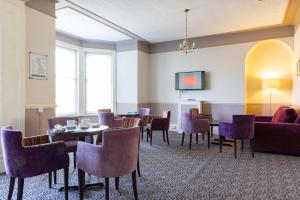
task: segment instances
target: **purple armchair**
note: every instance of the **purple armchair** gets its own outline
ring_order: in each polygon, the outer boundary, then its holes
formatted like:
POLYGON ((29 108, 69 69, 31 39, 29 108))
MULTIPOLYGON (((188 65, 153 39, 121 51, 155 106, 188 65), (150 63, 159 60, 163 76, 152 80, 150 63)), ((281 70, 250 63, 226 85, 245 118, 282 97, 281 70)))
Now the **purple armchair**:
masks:
MULTIPOLYGON (((123 176, 132 173, 132 180, 135 200, 139 199, 138 198, 136 184, 136 170, 138 158, 139 131, 139 127, 135 127, 133 128, 115 129, 111 129, 103 132, 102 137, 103 135, 102 145, 95 145, 82 142, 78 143, 77 155, 78 175, 79 189, 80 199, 83 199, 83 194, 85 175, 85 171, 100 178, 105 178, 105 199, 109 200, 109 178, 123 176)), ((119 179, 116 179, 116 185, 118 184, 117 181, 119 179)))
POLYGON ((150 112, 150 108, 138 108, 138 110, 141 120, 141 133, 142 139, 143 141, 143 137, 144 127, 147 126, 149 119, 150 112))
MULTIPOLYGON (((73 152, 73 163, 75 169, 76 167, 76 153, 77 147, 78 137, 70 136, 49 136, 51 142, 63 141, 65 143, 66 149, 68 153, 73 152)), ((48 128, 51 129, 52 129, 58 124, 63 126, 67 124, 67 120, 75 120, 77 123, 78 125, 79 119, 78 117, 54 117, 48 119, 48 128)), ((58 183, 57 182, 57 175, 55 170, 54 172, 54 184, 58 183)), ((88 139, 87 137, 86 141, 88 142, 92 139, 88 139)))
MULTIPOLYGON (((18 131, 7 128, 2 128, 1 133, 2 146, 5 166, 6 172, 10 178, 10 182, 8 198, 10 200, 12 197, 13 192, 16 178, 18 179, 18 188, 17 199, 21 200, 23 195, 24 181, 25 178, 36 176, 47 173, 49 173, 49 187, 51 187, 51 172, 60 169, 64 169, 64 180, 65 188, 69 188, 68 187, 68 172, 69 160, 65 145, 63 142, 49 143, 49 140, 47 141, 48 136, 39 136, 27 138, 22 139, 22 133, 18 131), (35 144, 31 145, 28 144, 35 144), (30 145, 26 146, 23 145, 30 145)), ((68 199, 68 190, 66 189, 65 192, 65 199, 68 199)))
POLYGON ((251 151, 252 153, 252 157, 254 157, 253 144, 254 130, 255 116, 253 115, 233 115, 233 122, 231 123, 225 122, 221 122, 219 126, 220 142, 220 152, 222 152, 222 143, 224 139, 225 138, 229 138, 234 139, 234 156, 236 159, 236 155, 237 147, 236 140, 241 140, 241 151, 243 151, 243 145, 244 139, 249 139, 250 141, 251 151))
POLYGON ((114 115, 114 113, 110 112, 98 112, 98 114, 99 124, 102 125, 108 126, 110 128, 117 128, 122 127, 122 119, 116 119, 114 115))
POLYGON ((191 149, 192 139, 192 133, 195 133, 196 135, 196 142, 198 145, 198 133, 202 133, 203 135, 206 133, 207 133, 208 139, 208 149, 210 146, 210 124, 208 119, 193 119, 190 113, 188 112, 184 112, 186 113, 182 113, 182 122, 181 120, 182 126, 182 131, 183 129, 182 137, 182 141, 181 145, 183 146, 185 135, 187 133, 191 134, 190 135, 189 149, 191 149))
POLYGON ((170 124, 171 111, 164 111, 162 117, 155 117, 151 120, 150 124, 147 125, 147 140, 148 142, 148 137, 150 137, 150 146, 152 146, 152 139, 153 131, 162 131, 163 135, 163 141, 167 140, 167 144, 169 145, 169 139, 168 132, 170 124), (166 140, 165 138, 166 136, 166 140))

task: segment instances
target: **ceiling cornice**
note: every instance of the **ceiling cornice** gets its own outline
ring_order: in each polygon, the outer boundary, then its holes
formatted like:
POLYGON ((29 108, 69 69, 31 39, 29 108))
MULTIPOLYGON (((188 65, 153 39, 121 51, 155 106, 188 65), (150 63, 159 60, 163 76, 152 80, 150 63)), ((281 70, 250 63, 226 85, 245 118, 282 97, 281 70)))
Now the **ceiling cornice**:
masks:
POLYGON ((128 36, 134 39, 143 41, 147 41, 147 40, 141 37, 134 33, 133 33, 126 29, 100 16, 78 5, 68 0, 60 0, 59 2, 63 4, 63 7, 57 8, 59 9, 70 8, 80 13, 97 21, 111 28, 128 36))

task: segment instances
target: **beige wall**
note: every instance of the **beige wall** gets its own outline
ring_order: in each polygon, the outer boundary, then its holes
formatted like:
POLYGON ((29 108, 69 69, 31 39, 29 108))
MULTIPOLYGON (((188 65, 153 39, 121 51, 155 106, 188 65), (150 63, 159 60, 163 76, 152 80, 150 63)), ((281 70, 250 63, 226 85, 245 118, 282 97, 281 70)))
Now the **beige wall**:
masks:
POLYGON ((25 111, 26 115, 25 126, 26 126, 25 133, 26 136, 29 136, 41 134, 46 134, 47 126, 47 118, 54 116, 55 110, 55 42, 56 38, 55 23, 55 18, 33 9, 26 6, 25 14, 26 18, 26 57, 25 80, 26 90, 25 111), (29 79, 29 52, 31 52, 44 55, 48 55, 47 63, 48 65, 48 70, 47 72, 48 76, 48 80, 37 80, 29 79), (43 108, 42 112, 38 112, 38 108, 43 108))
POLYGON ((55 82, 54 78, 55 62, 55 41, 56 37, 55 26, 55 18, 37 11, 30 8, 26 7, 26 65, 26 105, 36 105, 55 104, 55 82), (34 53, 45 55, 48 55, 48 80, 33 80, 28 78, 29 66, 29 59, 28 52, 30 51, 34 53))

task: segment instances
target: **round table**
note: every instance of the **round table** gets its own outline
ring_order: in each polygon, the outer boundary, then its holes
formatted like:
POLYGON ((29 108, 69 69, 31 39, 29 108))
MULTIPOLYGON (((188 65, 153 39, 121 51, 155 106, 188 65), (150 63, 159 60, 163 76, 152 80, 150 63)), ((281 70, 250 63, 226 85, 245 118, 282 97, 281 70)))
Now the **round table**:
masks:
MULTIPOLYGON (((100 134, 105 130, 108 129, 108 126, 101 126, 97 128, 93 128, 83 129, 79 128, 79 127, 75 129, 67 129, 66 127, 64 131, 59 131, 55 129, 49 129, 48 131, 48 135, 51 136, 77 136, 79 139, 79 141, 85 141, 85 137, 88 136, 92 136, 100 134)), ((88 184, 85 184, 85 189, 90 188, 97 186, 104 187, 104 184, 102 183, 92 183, 88 184)), ((79 186, 77 185, 72 185, 74 186, 69 186, 68 189, 75 190, 79 190, 79 186)), ((59 191, 64 191, 64 189, 66 188, 63 187, 59 188, 59 191)))

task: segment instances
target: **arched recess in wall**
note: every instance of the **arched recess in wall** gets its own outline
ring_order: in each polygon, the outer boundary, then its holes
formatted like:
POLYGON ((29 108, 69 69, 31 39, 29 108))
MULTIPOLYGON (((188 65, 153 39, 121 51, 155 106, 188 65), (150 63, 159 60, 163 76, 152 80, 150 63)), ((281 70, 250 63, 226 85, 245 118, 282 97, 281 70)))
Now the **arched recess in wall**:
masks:
POLYGON ((272 39, 260 42, 250 49, 247 55, 245 63, 246 87, 245 95, 246 111, 247 114, 264 115, 272 115, 277 108, 282 105, 291 105, 293 96, 293 51, 287 44, 279 40, 272 39), (270 91, 269 87, 276 87, 270 91), (269 103, 271 98, 271 104, 269 103))

